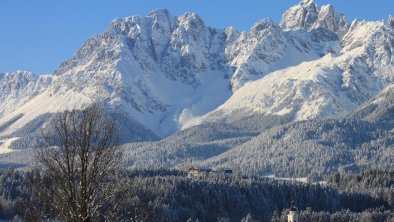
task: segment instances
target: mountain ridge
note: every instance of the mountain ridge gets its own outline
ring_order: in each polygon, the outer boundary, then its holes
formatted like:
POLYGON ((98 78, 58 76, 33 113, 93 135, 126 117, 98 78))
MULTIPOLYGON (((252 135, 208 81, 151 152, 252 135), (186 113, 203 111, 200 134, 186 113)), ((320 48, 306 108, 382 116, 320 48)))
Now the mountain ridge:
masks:
MULTIPOLYGON (((247 32, 239 32, 234 28, 218 29, 207 26, 196 13, 187 13, 177 17, 165 9, 154 10, 146 16, 133 16, 113 20, 104 32, 87 40, 73 56, 58 67, 52 75, 40 76, 21 71, 0 75, 0 139, 21 137, 12 144, 12 148, 29 148, 29 141, 35 141, 32 146, 39 146, 39 129, 49 124, 52 114, 69 109, 82 109, 90 104, 97 102, 104 104, 105 112, 118 123, 130 162, 136 163, 139 155, 150 152, 164 166, 173 167, 192 162, 221 163, 226 152, 231 156, 258 139, 260 134, 271 135, 274 131, 290 124, 315 127, 321 119, 326 126, 331 124, 345 129, 358 124, 364 127, 362 117, 354 122, 338 123, 379 95, 394 82, 394 20, 390 15, 386 22, 353 20, 349 25, 345 15, 337 13, 332 5, 319 6, 312 0, 304 0, 285 11, 279 24, 269 19, 260 20, 247 32), (160 160, 160 155, 170 155, 170 161, 160 160)), ((321 169, 316 175, 328 172, 321 169)), ((262 151, 251 145, 257 153, 262 151)), ((300 172, 306 172, 304 167, 300 172)))

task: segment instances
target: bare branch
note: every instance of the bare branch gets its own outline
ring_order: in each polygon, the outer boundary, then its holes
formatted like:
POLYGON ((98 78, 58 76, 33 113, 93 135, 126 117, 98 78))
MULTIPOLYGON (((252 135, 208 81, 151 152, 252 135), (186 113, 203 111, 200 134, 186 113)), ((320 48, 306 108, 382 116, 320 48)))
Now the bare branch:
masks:
POLYGON ((118 190, 114 189, 117 182, 115 176, 122 165, 122 160, 118 145, 119 140, 114 122, 104 116, 103 109, 95 103, 82 111, 73 110, 58 114, 54 117, 52 123, 49 128, 41 132, 48 148, 38 150, 35 155, 37 161, 42 168, 43 175, 50 179, 47 186, 41 186, 42 192, 47 194, 42 196, 60 221, 95 221, 103 219, 107 213, 118 207, 118 204, 112 202, 118 194, 118 190))

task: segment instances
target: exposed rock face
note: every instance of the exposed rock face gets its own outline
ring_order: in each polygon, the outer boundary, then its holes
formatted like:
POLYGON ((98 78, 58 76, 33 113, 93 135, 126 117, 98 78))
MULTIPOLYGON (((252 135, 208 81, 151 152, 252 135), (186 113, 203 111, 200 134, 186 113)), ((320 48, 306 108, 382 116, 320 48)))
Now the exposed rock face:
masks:
MULTIPOLYGON (((382 22, 353 21, 347 33, 341 41, 341 45, 338 51, 334 51, 312 61, 305 62, 301 64, 272 72, 257 80, 247 84, 234 93, 232 97, 216 110, 205 116, 203 122, 220 122, 233 116, 246 115, 253 113, 259 113, 265 115, 290 115, 295 120, 306 120, 324 117, 338 118, 344 116, 376 95, 388 84, 393 82, 394 58, 392 54, 394 39, 394 32, 382 22)), ((316 36, 323 35, 329 43, 336 38, 327 38, 331 32, 326 33, 319 29, 315 29, 308 32, 298 31, 288 31, 297 36, 301 33, 310 34, 314 37, 307 41, 310 44, 316 36)), ((310 48, 306 43, 304 48, 310 48)), ((325 38, 321 36, 320 40, 325 38)))
POLYGON ((43 90, 50 85, 51 81, 50 76, 37 76, 30 72, 18 70, 18 71, 10 73, 0 73, 0 119, 6 114, 13 111, 17 108, 25 103, 43 90))
POLYGON ((333 32, 337 34, 339 38, 342 38, 346 33, 349 27, 346 16, 342 14, 337 14, 333 6, 331 5, 325 5, 320 8, 315 4, 314 0, 304 0, 297 5, 293 7, 286 11, 282 17, 281 23, 281 27, 285 30, 305 30, 309 31, 315 29, 322 28, 333 32))
POLYGON ((287 40, 279 26, 272 21, 267 19, 265 19, 254 25, 249 33, 242 33, 240 34, 231 29, 227 30, 228 40, 226 46, 225 52, 230 61, 230 66, 234 67, 235 70, 232 76, 231 83, 233 91, 235 91, 241 87, 247 82, 259 78, 273 69, 270 67, 284 56, 287 45, 287 40))
POLYGON ((283 14, 281 22, 281 27, 286 30, 297 29, 303 29, 307 30, 311 28, 315 23, 318 19, 319 15, 319 9, 315 3, 314 0, 303 0, 297 5, 292 7, 287 11, 283 14))
POLYGON ((324 5, 326 6, 322 6, 319 12, 318 18, 314 25, 313 24, 313 28, 323 28, 331 31, 335 33, 341 38, 347 33, 349 26, 346 16, 342 14, 338 15, 335 11, 334 7, 331 5, 324 5))

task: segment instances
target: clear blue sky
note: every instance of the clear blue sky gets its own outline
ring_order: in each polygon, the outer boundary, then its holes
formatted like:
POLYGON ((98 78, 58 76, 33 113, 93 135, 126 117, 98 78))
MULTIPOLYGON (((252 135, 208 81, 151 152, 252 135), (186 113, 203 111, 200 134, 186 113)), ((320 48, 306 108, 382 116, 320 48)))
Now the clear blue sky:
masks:
MULTIPOLYGON (((282 14, 286 9, 300 1, 296 0, 0 0, 0 73, 21 69, 31 71, 38 74, 51 73, 61 62, 70 58, 77 49, 90 37, 103 32, 113 18, 117 17, 121 18, 132 15, 145 15, 157 8, 168 8, 173 15, 180 15, 187 11, 197 12, 208 26, 222 28, 233 26, 242 31, 249 30, 254 23, 264 18, 271 18, 279 22, 282 14)), ((347 14, 350 21, 356 18, 371 20, 385 20, 389 14, 394 14, 394 0, 316 0, 317 5, 333 4, 337 11, 347 14)))

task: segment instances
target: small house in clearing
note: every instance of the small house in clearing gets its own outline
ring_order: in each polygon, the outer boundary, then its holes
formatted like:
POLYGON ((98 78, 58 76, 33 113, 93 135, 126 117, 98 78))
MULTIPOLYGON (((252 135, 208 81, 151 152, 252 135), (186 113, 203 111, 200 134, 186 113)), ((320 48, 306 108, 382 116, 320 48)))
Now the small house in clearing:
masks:
POLYGON ((208 175, 211 171, 212 173, 212 169, 207 167, 197 166, 192 166, 194 167, 190 167, 187 169, 188 177, 197 176, 208 175))
POLYGON ((193 177, 205 175, 214 175, 218 176, 222 175, 227 177, 231 177, 233 175, 233 171, 234 170, 225 168, 213 169, 207 167, 199 166, 192 166, 187 169, 188 177, 193 177))

